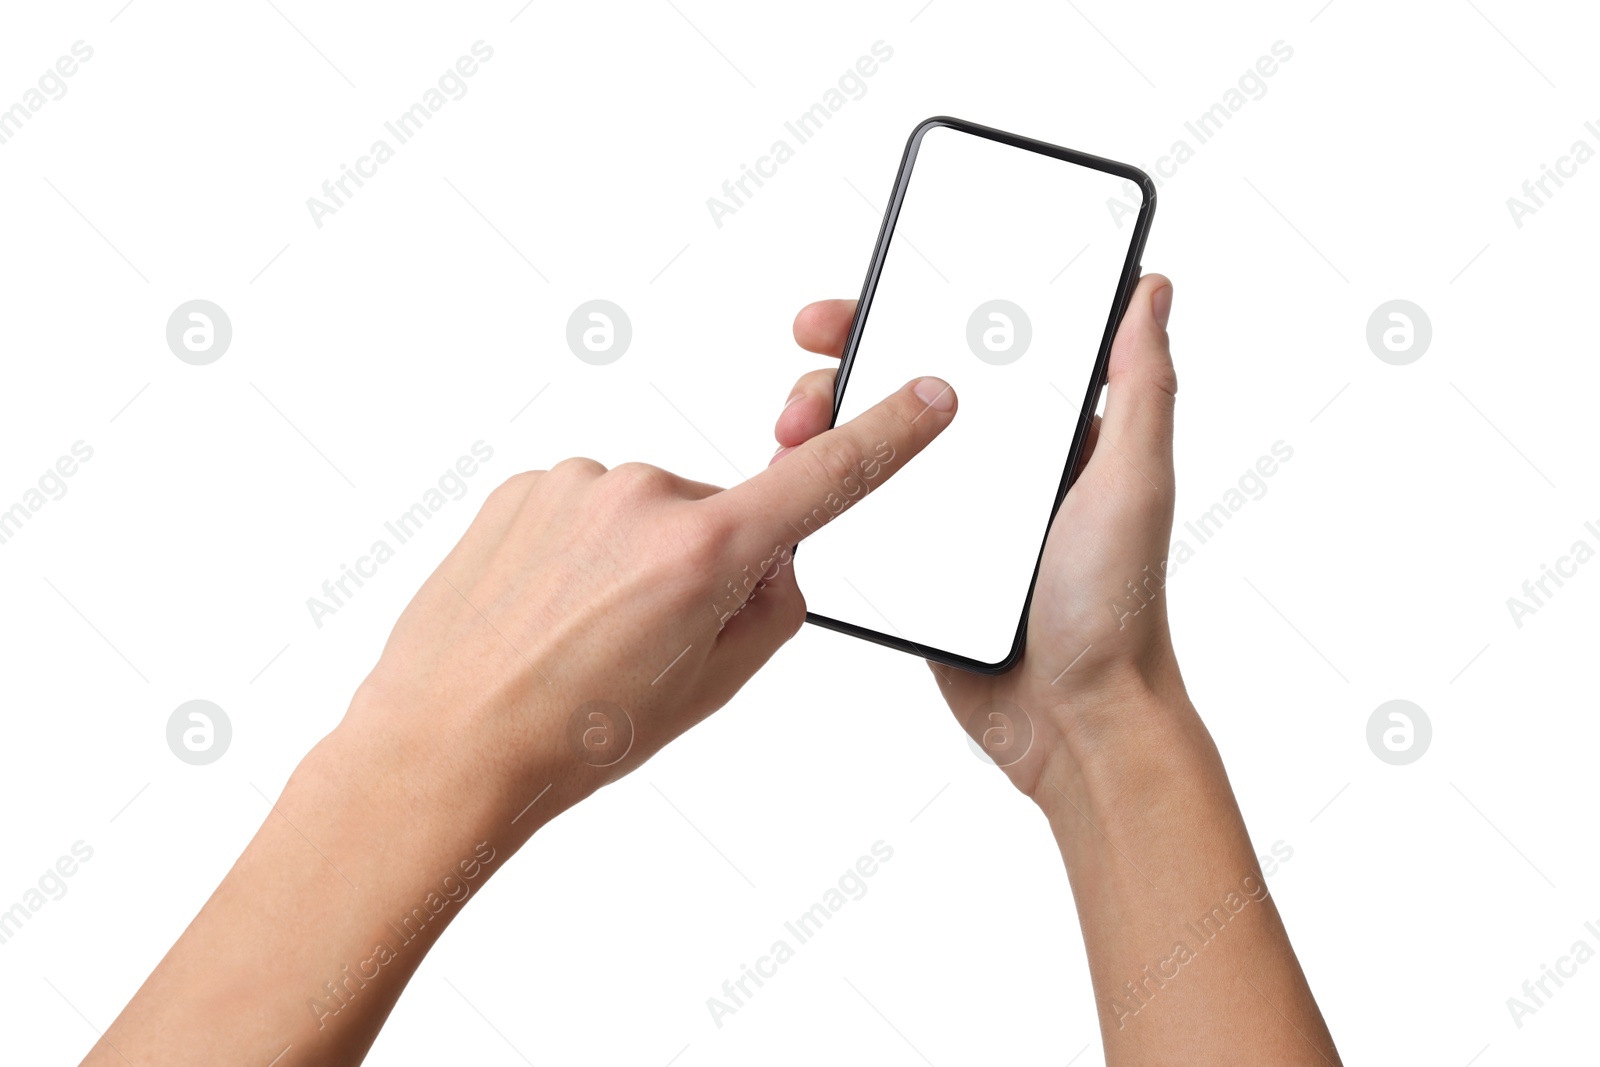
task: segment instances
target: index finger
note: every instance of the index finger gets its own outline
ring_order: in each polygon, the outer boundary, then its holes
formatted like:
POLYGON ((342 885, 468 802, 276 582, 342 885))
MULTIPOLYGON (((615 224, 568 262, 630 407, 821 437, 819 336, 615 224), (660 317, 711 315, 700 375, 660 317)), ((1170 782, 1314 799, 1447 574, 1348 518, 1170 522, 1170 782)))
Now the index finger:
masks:
POLYGON ((793 450, 779 462, 745 482, 704 501, 705 506, 722 510, 741 532, 737 543, 750 551, 762 552, 795 544, 859 502, 911 460, 951 423, 958 405, 953 389, 939 378, 927 377, 915 380, 849 422, 819 434, 793 450))

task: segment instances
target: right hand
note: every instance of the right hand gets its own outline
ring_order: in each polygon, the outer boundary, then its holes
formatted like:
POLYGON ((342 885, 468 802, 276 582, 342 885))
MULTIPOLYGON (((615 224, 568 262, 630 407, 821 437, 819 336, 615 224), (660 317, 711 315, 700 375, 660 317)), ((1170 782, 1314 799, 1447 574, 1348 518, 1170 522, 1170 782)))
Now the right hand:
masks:
POLYGON ((792 574, 790 548, 815 526, 814 510, 840 513, 910 461, 953 420, 957 400, 944 381, 926 377, 912 382, 847 424, 814 436, 784 463, 726 491, 635 462, 609 470, 590 459, 569 459, 546 471, 516 475, 493 492, 463 537, 406 608, 341 728, 377 754, 386 774, 402 775, 442 795, 493 796, 508 818, 548 781, 556 792, 540 811, 568 804, 637 766, 652 753, 724 704, 804 622, 805 604, 792 574), (574 751, 573 736, 588 738, 588 708, 598 701, 617 709, 605 752, 574 751))

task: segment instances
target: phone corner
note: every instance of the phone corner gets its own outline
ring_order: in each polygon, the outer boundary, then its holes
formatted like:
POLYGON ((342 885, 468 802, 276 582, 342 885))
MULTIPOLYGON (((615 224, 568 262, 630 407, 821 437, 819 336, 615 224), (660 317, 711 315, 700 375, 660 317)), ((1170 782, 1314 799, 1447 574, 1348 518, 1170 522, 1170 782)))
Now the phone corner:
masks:
POLYGON ((962 124, 961 120, 947 115, 934 115, 923 120, 914 127, 908 139, 908 146, 914 147, 919 144, 923 137, 932 130, 943 127, 956 128, 962 124))
POLYGON ((986 662, 968 659, 959 664, 949 664, 971 672, 987 676, 996 676, 1005 674, 1012 670, 1021 660, 1025 646, 1025 638, 1020 635, 1008 653, 1000 660, 993 662, 986 662))
POLYGON ((1156 205, 1157 197, 1157 187, 1150 175, 1140 168, 1130 165, 1125 165, 1127 172, 1125 176, 1139 187, 1143 197, 1142 209, 1149 211, 1153 211, 1156 205))

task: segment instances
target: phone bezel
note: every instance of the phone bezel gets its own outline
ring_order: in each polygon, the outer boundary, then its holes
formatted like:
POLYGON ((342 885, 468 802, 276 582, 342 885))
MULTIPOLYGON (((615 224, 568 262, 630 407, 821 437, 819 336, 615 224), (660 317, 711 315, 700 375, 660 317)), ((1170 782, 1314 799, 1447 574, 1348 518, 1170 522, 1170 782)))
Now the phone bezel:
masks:
POLYGON ((996 675, 1007 672, 1022 657, 1030 611, 1050 528, 1076 475, 1083 446, 1106 376, 1111 344, 1140 276, 1141 260, 1156 204, 1156 188, 1147 174, 1133 166, 947 116, 934 116, 918 124, 910 135, 896 177, 890 203, 886 209, 835 380, 833 412, 829 428, 836 424, 845 390, 922 139, 930 129, 945 127, 1132 180, 1144 193, 1127 254, 1056 495, 1043 535, 1011 649, 1003 659, 990 663, 807 611, 806 622, 954 667, 981 674, 996 675))

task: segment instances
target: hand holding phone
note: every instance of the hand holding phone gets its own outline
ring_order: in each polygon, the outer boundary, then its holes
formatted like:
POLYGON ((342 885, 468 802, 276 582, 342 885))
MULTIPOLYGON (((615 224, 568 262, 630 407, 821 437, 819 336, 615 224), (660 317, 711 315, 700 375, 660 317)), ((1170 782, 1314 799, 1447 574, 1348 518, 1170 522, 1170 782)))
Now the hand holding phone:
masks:
MULTIPOLYGON (((985 753, 1001 765, 1024 792, 1032 793, 1040 766, 1058 736, 1074 726, 1069 718, 1091 716, 1143 691, 1170 692, 1182 689, 1169 636, 1164 592, 1174 501, 1172 441, 1176 381, 1165 328, 1171 305, 1172 285, 1163 275, 1144 276, 1131 298, 1109 355, 1106 415, 1094 419, 1080 459, 1080 473, 1052 523, 1040 567, 1024 652, 1014 670, 998 675, 970 672, 929 660, 946 700, 985 753)), ((777 462, 830 425, 835 371, 827 367, 800 377, 776 422, 777 462)), ((806 351, 839 358, 855 311, 854 300, 824 300, 804 307, 796 317, 793 336, 806 351)), ((809 541, 802 546, 795 568, 802 585, 805 581, 809 541)), ((935 587, 946 581, 943 568, 923 575, 935 587)), ((867 513, 863 506, 846 520, 852 523, 867 513)))
POLYGON ((949 118, 920 123, 908 142, 860 300, 844 343, 832 415, 846 422, 913 366, 925 366, 951 383, 963 398, 962 418, 885 495, 841 525, 820 530, 830 517, 819 513, 798 574, 809 606, 808 621, 971 671, 1001 673, 1018 661, 1046 531, 1078 467, 1104 380, 1113 333, 1138 277, 1140 257, 1153 213, 1154 191, 1149 179, 1133 167, 949 118), (1122 197, 1129 188, 1141 206, 1133 219, 1122 197))

